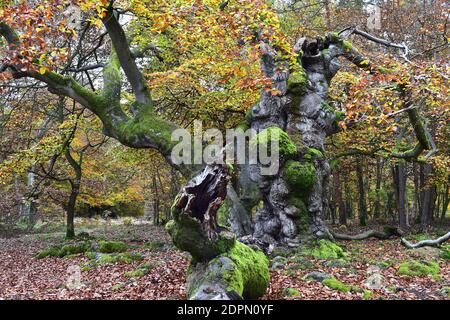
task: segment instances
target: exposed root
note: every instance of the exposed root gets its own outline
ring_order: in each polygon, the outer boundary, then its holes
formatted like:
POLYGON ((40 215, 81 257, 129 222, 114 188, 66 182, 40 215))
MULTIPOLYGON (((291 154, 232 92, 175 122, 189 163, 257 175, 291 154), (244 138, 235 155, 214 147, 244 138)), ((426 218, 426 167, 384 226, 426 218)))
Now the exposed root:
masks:
POLYGON ((340 240, 362 240, 373 237, 381 240, 385 240, 395 236, 402 236, 403 232, 399 229, 394 227, 385 227, 383 232, 375 230, 369 230, 356 235, 350 235, 338 233, 335 232, 330 230, 331 233, 335 239, 340 240))
POLYGON ((417 243, 413 244, 404 238, 401 239, 401 243, 405 246, 410 249, 414 249, 422 247, 430 246, 431 247, 437 247, 439 246, 450 239, 450 232, 449 232, 444 235, 434 240, 431 239, 427 240, 420 241, 417 243))

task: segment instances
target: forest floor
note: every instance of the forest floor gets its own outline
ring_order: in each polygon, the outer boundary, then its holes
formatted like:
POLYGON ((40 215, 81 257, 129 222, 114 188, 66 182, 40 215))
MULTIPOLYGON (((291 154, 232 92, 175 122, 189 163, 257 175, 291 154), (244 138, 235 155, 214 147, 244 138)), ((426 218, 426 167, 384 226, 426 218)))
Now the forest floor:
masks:
MULTIPOLYGON (((188 254, 179 251, 171 245, 170 239, 162 227, 156 227, 149 224, 121 224, 109 225, 106 230, 101 219, 94 222, 77 222, 77 232, 86 231, 94 238, 89 241, 98 246, 99 240, 122 241, 128 245, 125 252, 106 255, 91 253, 72 254, 63 258, 55 257, 36 258, 37 253, 56 245, 66 245, 71 243, 64 242, 62 230, 44 230, 31 234, 0 240, 0 299, 185 299, 185 278, 190 258, 188 254)), ((336 243, 344 249, 345 257, 321 259, 305 254, 301 250, 272 259, 271 276, 271 284, 263 299, 450 299, 450 272, 448 244, 445 250, 434 249, 408 250, 400 244, 399 239, 381 241, 371 240, 336 243), (433 274, 417 276, 397 274, 401 265, 409 262, 430 263, 430 260, 440 267, 433 274), (345 285, 335 289, 318 281, 305 278, 310 272, 320 272, 333 277, 345 285)), ((415 240, 432 235, 410 236, 415 240)))

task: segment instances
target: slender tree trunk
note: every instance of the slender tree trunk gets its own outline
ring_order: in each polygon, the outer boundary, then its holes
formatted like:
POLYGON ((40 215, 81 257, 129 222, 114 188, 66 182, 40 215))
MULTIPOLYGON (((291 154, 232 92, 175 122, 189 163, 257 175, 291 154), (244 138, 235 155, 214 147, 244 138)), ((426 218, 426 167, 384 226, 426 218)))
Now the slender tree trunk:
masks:
POLYGON ((159 223, 159 200, 157 183, 156 178, 154 175, 152 178, 153 199, 153 204, 154 208, 153 213, 154 214, 153 219, 153 223, 154 225, 158 225, 159 223))
POLYGON ((347 222, 347 218, 345 205, 343 200, 341 188, 340 173, 338 169, 333 173, 334 181, 335 192, 334 196, 335 204, 338 208, 339 216, 339 223, 344 226, 347 222))
POLYGON ((66 210, 66 238, 71 239, 75 237, 74 220, 76 204, 77 198, 79 194, 80 187, 82 175, 82 170, 81 166, 82 160, 82 155, 78 163, 72 156, 69 149, 65 153, 65 157, 73 169, 75 173, 75 178, 72 180, 70 180, 71 187, 71 191, 68 202, 66 210))
POLYGON ((433 186, 429 186, 428 183, 429 177, 432 171, 432 166, 429 164, 422 164, 420 172, 420 182, 421 196, 420 194, 421 202, 420 222, 422 230, 425 230, 431 223, 432 212, 433 210, 435 198, 435 189, 433 186))
POLYGON ((362 226, 366 226, 367 224, 367 208, 365 196, 363 170, 361 161, 360 157, 357 157, 356 162, 356 169, 358 185, 359 201, 358 200, 359 206, 359 217, 360 225, 362 226))
POLYGON ((376 163, 376 188, 375 192, 376 192, 375 196, 374 213, 374 218, 375 220, 380 218, 381 212, 381 199, 380 201, 381 191, 382 171, 382 158, 378 157, 377 156, 376 163))
POLYGON ((450 183, 447 183, 445 189, 443 196, 442 207, 441 216, 441 220, 444 220, 446 215, 447 209, 450 202, 449 191, 450 191, 449 188, 450 183))
POLYGON ((413 203, 411 211, 411 216, 410 221, 416 221, 416 223, 419 216, 420 209, 419 200, 420 191, 419 182, 418 166, 416 162, 413 162, 413 176, 414 190, 414 194, 413 203))
POLYGON ((394 185, 394 192, 396 200, 396 204, 398 215, 398 220, 400 228, 407 229, 406 202, 406 174, 405 163, 401 162, 395 165, 394 165, 392 169, 394 185))

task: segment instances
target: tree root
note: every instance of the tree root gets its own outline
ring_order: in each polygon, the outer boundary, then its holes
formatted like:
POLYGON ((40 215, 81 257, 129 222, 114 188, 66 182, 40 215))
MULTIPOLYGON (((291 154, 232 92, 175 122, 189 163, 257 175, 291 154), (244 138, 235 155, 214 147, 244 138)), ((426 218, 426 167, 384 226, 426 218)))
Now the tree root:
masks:
POLYGON ((385 231, 369 230, 356 235, 349 235, 345 234, 337 233, 331 230, 330 231, 334 238, 338 240, 362 240, 373 237, 381 240, 385 240, 390 238, 394 236, 402 236, 403 232, 399 229, 395 227, 385 227, 384 230, 385 231))
POLYGON ((444 235, 434 240, 431 239, 427 240, 420 241, 414 244, 410 242, 404 238, 401 239, 401 244, 410 249, 414 249, 422 247, 430 246, 431 247, 437 247, 439 246, 450 239, 450 232, 449 232, 444 235))

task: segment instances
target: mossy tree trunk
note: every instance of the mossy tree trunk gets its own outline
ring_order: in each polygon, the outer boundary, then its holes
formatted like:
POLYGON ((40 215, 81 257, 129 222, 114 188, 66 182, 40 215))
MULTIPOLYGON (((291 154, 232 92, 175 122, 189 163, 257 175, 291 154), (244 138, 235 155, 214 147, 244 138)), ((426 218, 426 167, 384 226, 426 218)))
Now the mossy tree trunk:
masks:
POLYGON ((251 127, 259 132, 257 138, 268 135, 276 129, 281 130, 280 149, 280 170, 276 176, 264 176, 260 174, 260 169, 257 165, 250 168, 250 176, 258 184, 264 203, 263 208, 259 209, 256 216, 254 238, 264 245, 286 244, 293 246, 297 245, 301 237, 311 235, 321 238, 332 238, 322 219, 328 207, 327 197, 330 168, 324 149, 324 141, 327 136, 338 132, 337 118, 339 115, 328 102, 328 86, 339 68, 338 57, 343 56, 361 67, 367 67, 357 52, 336 34, 329 34, 324 38, 313 40, 300 39, 295 48, 298 55, 297 65, 287 65, 286 61, 280 60, 275 50, 263 44, 264 56, 262 60, 262 70, 273 80, 273 88, 282 93, 274 95, 270 92, 263 92, 261 102, 252 109, 251 127))
POLYGON ((171 236, 174 243, 178 248, 191 254, 192 258, 188 273, 187 284, 187 295, 189 299, 202 300, 218 299, 222 300, 248 298, 253 299, 261 297, 265 292, 269 284, 269 277, 268 260, 264 254, 249 247, 237 241, 233 233, 217 224, 217 212, 226 198, 228 178, 227 167, 222 165, 212 165, 207 167, 185 185, 177 197, 172 208, 173 219, 165 226, 171 236))

